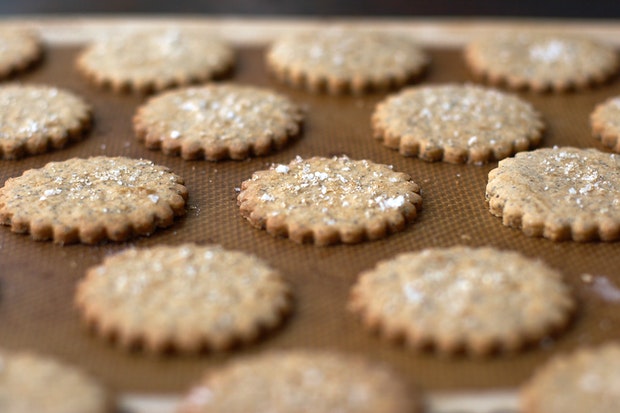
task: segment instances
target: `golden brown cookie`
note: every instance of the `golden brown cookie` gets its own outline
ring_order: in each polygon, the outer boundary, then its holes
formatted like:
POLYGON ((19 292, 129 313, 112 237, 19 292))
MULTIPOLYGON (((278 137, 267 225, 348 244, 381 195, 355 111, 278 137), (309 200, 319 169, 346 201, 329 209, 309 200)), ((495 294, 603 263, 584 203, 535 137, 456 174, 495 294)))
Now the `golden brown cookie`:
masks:
POLYGON ((81 98, 71 92, 44 85, 31 85, 9 84, 0 86, 0 159, 15 159, 23 156, 43 153, 49 150, 62 148, 70 142, 80 140, 90 128, 92 121, 92 107, 81 98))
POLYGON ((225 250, 218 246, 203 246, 186 244, 178 246, 159 246, 141 250, 131 249, 107 258, 101 265, 89 269, 84 280, 78 285, 75 301, 86 322, 93 326, 98 335, 115 338, 119 345, 125 348, 141 347, 150 352, 158 353, 171 349, 183 352, 193 352, 201 350, 225 350, 236 344, 254 341, 262 331, 278 326, 290 308, 290 290, 280 274, 256 257, 240 252, 225 250))
POLYGON ((89 46, 78 56, 77 65, 80 72, 97 85, 110 88, 115 91, 133 91, 145 93, 206 81, 224 74, 232 68, 234 61, 234 54, 231 47, 205 30, 196 29, 166 28, 137 31, 98 41, 89 46))
POLYGON ((138 235, 150 235, 156 228, 171 226, 174 218, 184 214, 187 191, 182 179, 165 167, 156 165, 147 160, 100 156, 86 159, 73 158, 62 162, 51 162, 39 169, 28 170, 21 176, 8 179, 0 190, 0 224, 9 225, 14 233, 30 233, 34 240, 51 240, 62 244, 78 242, 92 244, 107 239, 114 241, 123 241, 138 235))
POLYGON ((592 40, 578 35, 542 34, 519 32, 510 32, 481 38, 469 43, 465 49, 465 60, 471 71, 478 77, 494 85, 505 85, 513 89, 528 88, 537 92, 547 91, 562 92, 572 89, 584 89, 593 85, 602 83, 617 72, 619 63, 618 56, 613 47, 592 40))
POLYGON ((403 230, 408 222, 415 218, 422 203, 419 186, 407 174, 393 171, 391 167, 365 160, 352 160, 345 156, 332 158, 314 157, 306 160, 298 157, 287 165, 277 164, 266 170, 255 172, 251 178, 243 183, 237 199, 241 214, 255 227, 263 229, 275 236, 285 236, 299 243, 309 242, 318 245, 325 245, 337 243, 354 243, 382 238, 391 233, 403 230))
POLYGON ((610 148, 615 152, 620 152, 620 95, 607 100, 601 104, 597 105, 590 117, 590 123, 594 137, 602 142, 605 146, 610 148))
POLYGON ((139 140, 144 142, 149 149, 160 149, 167 154, 180 155, 185 159, 204 158, 208 160, 234 159, 239 160, 253 156, 265 155, 284 146, 291 138, 299 133, 303 115, 300 107, 284 96, 265 89, 230 84, 228 85, 211 85, 175 90, 153 97, 137 110, 134 120, 134 130, 139 140))
POLYGON ((368 413, 417 413, 421 411, 421 401, 416 391, 408 387, 389 369, 379 364, 371 363, 359 357, 335 353, 295 350, 266 353, 233 361, 224 367, 210 371, 205 376, 186 396, 177 413, 238 413, 261 412, 296 413, 317 412, 368 413))
POLYGON ((566 326, 574 307, 574 301, 567 286, 562 282, 560 273, 541 262, 526 258, 515 252, 501 251, 491 248, 452 247, 444 249, 426 249, 421 251, 401 254, 392 259, 381 262, 373 269, 363 272, 351 292, 350 309, 359 315, 366 328, 377 331, 389 340, 402 340, 408 345, 415 348, 431 347, 444 355, 462 351, 474 355, 489 355, 496 351, 513 352, 566 326))
POLYGON ((532 378, 522 386, 520 397, 522 413, 582 413, 586 412, 609 413, 617 413, 620 409, 620 346, 616 343, 611 343, 595 348, 582 348, 571 354, 556 356, 537 370, 532 378))
POLYGON ((556 241, 566 240, 583 241, 612 241, 620 239, 620 157, 614 154, 603 153, 595 149, 562 148, 554 147, 519 153, 515 157, 500 161, 498 167, 490 171, 486 188, 486 201, 492 214, 502 219, 504 225, 521 229, 528 236, 544 237, 556 241))
POLYGON ((322 31, 302 33, 286 36, 273 43, 267 51, 266 59, 268 67, 278 79, 289 84, 315 92, 326 92, 332 94, 341 94, 348 93, 359 94, 371 91, 380 91, 400 86, 420 76, 428 64, 429 59, 413 40, 406 37, 387 33, 357 31, 349 29, 331 29, 322 31))
POLYGON ((451 163, 473 163, 480 164, 505 158, 517 152, 526 150, 539 144, 544 126, 539 113, 527 102, 515 96, 479 86, 449 84, 409 88, 388 97, 378 104, 372 116, 372 125, 375 138, 381 140, 385 146, 397 150, 405 156, 415 156, 428 161, 443 161, 451 163))
POLYGON ((43 54, 43 48, 38 34, 30 30, 1 28, 0 31, 0 78, 4 79, 31 67, 39 61, 43 54))
POLYGON ((57 361, 53 359, 25 352, 10 352, 2 350, 0 354, 0 410, 5 413, 112 413, 112 403, 107 391, 98 381, 76 368, 57 361))

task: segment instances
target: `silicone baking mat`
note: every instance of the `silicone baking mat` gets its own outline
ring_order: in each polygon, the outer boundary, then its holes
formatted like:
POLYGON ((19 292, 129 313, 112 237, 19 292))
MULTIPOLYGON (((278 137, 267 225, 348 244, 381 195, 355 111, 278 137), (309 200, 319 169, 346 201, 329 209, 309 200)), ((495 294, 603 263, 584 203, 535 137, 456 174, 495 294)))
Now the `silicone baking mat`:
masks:
MULTIPOLYGON (((119 155, 148 159, 167 166, 184 178, 190 193, 186 216, 177 220, 173 226, 129 243, 61 246, 12 233, 8 227, 0 227, 0 346, 12 349, 28 349, 55 356, 83 367, 120 392, 179 393, 199 378, 205 369, 241 355, 283 348, 325 348, 363 355, 389 364, 427 391, 459 391, 517 387, 540 364, 557 352, 620 338, 620 317, 618 298, 620 243, 560 243, 526 237, 520 231, 506 227, 488 212, 483 197, 488 173, 496 164, 482 166, 429 163, 413 158, 405 158, 372 139, 369 117, 383 94, 360 97, 317 96, 281 85, 266 74, 262 47, 238 47, 238 63, 230 81, 269 87, 285 94, 308 109, 302 137, 274 155, 238 162, 185 161, 146 149, 133 136, 131 121, 134 111, 145 97, 116 94, 93 87, 73 68, 78 46, 50 46, 42 65, 16 79, 25 82, 48 83, 74 91, 94 104, 95 126, 86 139, 62 150, 21 160, 0 162, 0 182, 51 161, 95 155, 119 155), (530 257, 539 257, 562 271, 580 303, 575 320, 566 333, 513 356, 501 356, 483 360, 464 357, 440 358, 431 353, 418 353, 368 334, 346 309, 347 295, 359 272, 400 252, 453 245, 488 246, 519 251, 530 257), (87 268, 100 262, 103 257, 126 248, 187 242, 216 243, 258 255, 282 271, 291 284, 294 294, 294 311, 281 328, 253 344, 222 354, 147 356, 139 352, 127 353, 92 335, 83 327, 72 303, 75 285, 87 268), (276 163, 287 163, 295 157, 343 155, 393 165, 395 170, 409 173, 422 189, 424 203, 422 213, 406 230, 380 241, 327 247, 300 245, 253 228, 239 215, 236 203, 237 187, 255 171, 276 163)), ((541 146, 565 145, 602 148, 591 136, 587 118, 596 103, 620 93, 618 82, 589 91, 557 95, 520 93, 541 111, 548 127, 541 146)), ((431 49, 432 64, 422 84, 472 81, 457 49, 431 49)))

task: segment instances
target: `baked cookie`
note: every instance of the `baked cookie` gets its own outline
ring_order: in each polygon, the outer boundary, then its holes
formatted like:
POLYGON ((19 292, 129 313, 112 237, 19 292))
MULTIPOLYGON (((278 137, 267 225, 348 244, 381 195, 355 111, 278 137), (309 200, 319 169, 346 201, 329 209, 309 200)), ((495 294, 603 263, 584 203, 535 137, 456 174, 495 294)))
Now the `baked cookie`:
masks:
POLYGON ((137 31, 95 42, 80 53, 77 59, 78 70, 97 85, 110 88, 116 92, 129 91, 145 93, 206 81, 224 74, 232 68, 234 61, 234 53, 229 45, 204 30, 194 29, 169 28, 137 31))
POLYGON ((620 95, 607 100, 603 103, 597 105, 590 117, 590 122, 594 137, 600 140, 604 146, 611 148, 615 152, 620 152, 620 95))
POLYGON ((572 89, 584 89, 593 85, 602 83, 617 72, 619 63, 618 56, 613 47, 577 35, 522 33, 507 33, 481 38, 468 44, 465 49, 465 60, 471 71, 478 77, 494 85, 504 85, 513 89, 528 88, 537 92, 547 91, 562 92, 572 89))
POLYGON ((620 346, 616 343, 594 348, 586 348, 580 349, 569 355, 556 356, 536 371, 533 377, 522 387, 520 397, 522 413, 581 413, 586 412, 609 413, 617 413, 620 408, 620 377, 618 373, 620 369, 620 346))
POLYGON ((601 240, 606 242, 620 239, 620 157, 593 149, 563 148, 554 147, 519 153, 515 157, 500 161, 498 167, 490 171, 486 188, 486 201, 492 214, 502 218, 504 225, 519 228, 528 236, 544 237, 556 241, 566 240, 583 241, 601 240))
POLYGON ((51 162, 39 169, 28 170, 21 176, 8 179, 0 190, 0 224, 9 225, 14 233, 30 233, 34 240, 51 240, 62 244, 78 242, 93 244, 103 240, 124 241, 134 236, 151 234, 157 227, 166 227, 172 225, 174 218, 184 214, 187 191, 182 179, 165 167, 156 165, 147 160, 100 156, 86 159, 73 158, 62 162, 51 162))
POLYGON ((42 85, 29 85, 9 84, 0 86, 0 158, 9 159, 15 159, 23 156, 43 153, 49 150, 62 148, 70 142, 81 139, 92 125, 92 108, 83 99, 68 91, 42 85))
POLYGON ((380 140, 389 148, 396 149, 405 156, 415 156, 428 161, 443 161, 451 163, 473 163, 480 164, 505 158, 517 152, 526 150, 539 144, 544 127, 540 114, 527 102, 513 95, 503 93, 496 90, 470 85, 441 85, 409 88, 390 96, 378 103, 372 116, 372 125, 375 138, 380 140))
POLYGON ((275 236, 285 236, 299 243, 308 242, 323 245, 338 243, 354 243, 382 238, 391 233, 403 230, 408 222, 414 219, 422 203, 419 187, 407 174, 393 171, 391 167, 365 160, 352 160, 344 156, 331 158, 315 157, 306 160, 298 157, 287 165, 277 164, 266 170, 255 172, 251 178, 243 183, 237 199, 241 214, 254 226, 263 229, 275 236))
POLYGON ((409 38, 393 34, 342 29, 330 29, 325 31, 301 33, 287 36, 273 43, 267 51, 266 59, 268 67, 278 79, 289 84, 315 92, 326 92, 330 94, 343 94, 348 93, 359 94, 371 91, 380 91, 403 85, 421 75, 430 61, 427 55, 409 38))
POLYGON ((141 347, 147 351, 157 353, 172 349, 182 352, 193 352, 205 349, 224 350, 239 342, 245 343, 255 340, 262 331, 276 327, 290 307, 290 289, 279 273, 255 257, 241 252, 223 250, 220 246, 201 246, 185 244, 178 246, 159 246, 141 250, 131 249, 107 258, 101 265, 89 269, 85 277, 78 285, 75 301, 84 319, 101 336, 114 338, 124 348, 141 347))
POLYGON ((0 31, 0 79, 4 79, 29 68, 38 62, 42 58, 43 52, 43 48, 38 34, 30 30, 2 28, 0 31))
POLYGON ((366 413, 374 412, 391 413, 417 413, 421 411, 420 397, 391 371, 382 365, 371 363, 359 357, 335 353, 296 350, 271 352, 236 360, 221 368, 210 371, 187 395, 181 403, 178 413, 232 413, 265 412, 292 413, 321 412, 366 413))
POLYGON ((134 118, 134 130, 139 140, 144 142, 149 149, 161 149, 164 153, 175 155, 179 154, 185 159, 204 158, 208 160, 234 159, 239 160, 255 155, 265 155, 284 146, 290 138, 298 134, 303 116, 301 108, 284 96, 267 90, 248 86, 228 85, 209 85, 201 87, 194 87, 167 92, 152 98, 139 108, 134 118))
POLYGON ((26 413, 30 412, 45 413, 113 413, 112 404, 107 391, 98 381, 73 367, 49 358, 25 352, 10 352, 2 350, 0 354, 0 404, 2 413, 26 413))
POLYGON ((515 252, 501 251, 491 248, 452 247, 444 249, 426 249, 421 251, 401 254, 392 259, 381 262, 373 269, 363 272, 352 289, 349 308, 360 316, 366 328, 377 331, 389 340, 402 340, 409 346, 416 348, 432 347, 442 354, 450 354, 462 351, 474 355, 488 355, 498 351, 513 352, 566 326, 575 304, 567 286, 562 282, 560 273, 541 262, 526 258, 515 252))

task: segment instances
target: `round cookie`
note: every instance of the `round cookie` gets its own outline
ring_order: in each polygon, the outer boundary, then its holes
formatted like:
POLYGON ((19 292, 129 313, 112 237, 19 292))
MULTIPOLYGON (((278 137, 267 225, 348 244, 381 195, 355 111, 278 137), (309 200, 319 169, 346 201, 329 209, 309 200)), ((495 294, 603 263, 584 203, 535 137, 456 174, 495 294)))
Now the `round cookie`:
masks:
POLYGON ((526 150, 539 144, 544 127, 539 113, 527 102, 513 95, 503 93, 496 90, 470 85, 449 84, 409 88, 390 96, 378 103, 372 116, 372 125, 375 138, 381 140, 385 146, 397 150, 405 156, 415 156, 428 161, 443 161, 451 163, 473 163, 480 164, 505 158, 517 152, 526 150))
POLYGON ((193 29, 169 28, 137 31, 98 41, 94 43, 81 52, 77 59, 77 66, 80 72, 96 84, 103 87, 109 87, 115 91, 131 91, 145 93, 206 81, 224 74, 232 68, 234 61, 234 54, 231 47, 205 30, 193 29))
POLYGON ((572 89, 584 89, 595 84, 603 83, 617 72, 619 61, 616 51, 611 47, 577 35, 522 33, 507 33, 481 38, 468 44, 465 49, 465 60, 471 71, 477 76, 494 85, 505 85, 513 89, 528 88, 537 92, 547 91, 562 92, 572 89))
POLYGON ((0 354, 0 405, 3 413, 24 413, 28 412, 47 413, 113 413, 111 400, 107 392, 99 382, 74 367, 61 363, 53 359, 24 352, 10 352, 2 350, 0 354))
POLYGON ((266 60, 269 69, 283 82, 315 92, 326 92, 330 94, 343 94, 348 93, 359 94, 371 91, 380 91, 400 86, 420 76, 427 66, 430 58, 411 40, 403 36, 386 33, 357 31, 344 29, 332 29, 323 31, 293 34, 274 42, 267 51, 266 60))
POLYGON ((252 178, 242 183, 241 190, 237 198, 241 214, 254 226, 263 229, 275 236, 285 236, 299 243, 309 242, 318 245, 325 245, 339 243, 354 243, 382 238, 391 233, 403 230, 408 222, 414 219, 422 204, 419 187, 407 174, 393 171, 391 167, 365 160, 352 160, 344 156, 331 158, 315 157, 306 160, 298 157, 287 165, 274 165, 269 169, 253 173, 252 178))
POLYGON ((265 155, 284 146, 288 142, 289 138, 298 134, 303 116, 301 108, 284 96, 261 88, 233 85, 208 85, 201 87, 194 87, 167 92, 152 98, 139 108, 134 118, 134 129, 139 140, 143 141, 149 149, 160 149, 167 154, 179 154, 185 159, 204 158, 208 160, 234 159, 238 160, 257 155, 265 155))
POLYGON ((43 48, 38 34, 30 30, 2 28, 0 31, 0 80, 9 77, 16 73, 27 69, 36 63, 42 58, 43 52, 43 48))
POLYGON ((554 147, 519 153, 515 157, 500 161, 497 168, 490 171, 486 188, 486 201, 492 214, 502 219, 504 225, 521 229, 528 236, 544 237, 556 241, 566 240, 583 241, 614 241, 620 238, 620 157, 614 154, 603 153, 595 149, 562 148, 554 147))
POLYGON ((149 235, 158 227, 166 227, 172 225, 174 217, 184 215, 187 192, 182 179, 165 167, 156 165, 147 160, 100 156, 86 159, 73 158, 62 162, 51 162, 39 169, 28 170, 18 177, 8 179, 0 190, 0 224, 10 226, 13 232, 28 233, 36 240, 51 240, 63 244, 78 242, 92 244, 107 239, 114 241, 123 241, 137 235, 149 235))
POLYGON ((620 152, 620 96, 615 96, 596 106, 590 117, 590 122, 593 134, 595 138, 601 141, 603 145, 610 148, 615 152, 620 152))
POLYGON ((62 148, 70 142, 80 140, 90 128, 92 121, 92 108, 83 99, 68 91, 42 85, 31 85, 9 84, 0 86, 0 158, 9 159, 15 159, 23 156, 43 153, 49 150, 62 148))
POLYGON ((522 386, 520 397, 522 413, 581 413, 586 412, 609 413, 616 413, 620 407, 620 378, 618 374, 620 370, 620 346, 614 343, 604 345, 597 348, 588 348, 580 349, 569 355, 556 356, 536 371, 533 377, 522 386))
POLYGON ((391 371, 385 367, 354 356, 335 353, 294 350, 267 353, 234 361, 219 369, 208 372, 201 382, 192 389, 181 403, 178 413, 226 413, 269 412, 288 413, 325 412, 360 413, 380 412, 385 413, 417 413, 421 411, 419 396, 391 371))
POLYGON ((93 326, 98 335, 114 338, 124 348, 141 347, 148 351, 157 353, 172 349, 182 352, 193 352, 205 349, 223 351, 238 342, 245 343, 255 340, 262 330, 276 328, 290 308, 290 294, 288 286, 279 273, 255 257, 241 252, 228 251, 218 246, 201 246, 186 244, 178 246, 160 246, 140 250, 130 249, 108 258, 100 265, 89 270, 77 289, 75 301, 86 322, 93 326))
POLYGON ((444 249, 426 249, 421 251, 401 254, 392 259, 380 262, 375 268, 362 273, 351 291, 350 309, 360 315, 366 328, 377 331, 389 340, 402 340, 409 346, 416 348, 434 347, 441 354, 450 354, 462 351, 474 355, 488 355, 498 351, 512 352, 521 349, 524 345, 538 340, 566 326, 574 307, 574 302, 559 273, 540 262, 523 257, 517 253, 485 248, 452 247, 444 249))

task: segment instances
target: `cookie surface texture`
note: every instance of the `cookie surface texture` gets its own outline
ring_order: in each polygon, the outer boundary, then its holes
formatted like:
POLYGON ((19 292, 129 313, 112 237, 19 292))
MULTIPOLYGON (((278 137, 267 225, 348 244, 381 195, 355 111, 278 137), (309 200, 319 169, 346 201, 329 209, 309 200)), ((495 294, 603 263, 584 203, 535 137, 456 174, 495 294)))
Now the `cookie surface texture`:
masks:
POLYGON ((616 344, 607 344, 596 348, 588 348, 580 349, 571 354, 556 356, 536 371, 534 375, 521 389, 520 400, 523 413, 579 413, 583 412, 614 413, 620 410, 620 379, 618 375, 620 368, 620 347, 616 344))
POLYGON ((513 89, 528 88, 537 92, 548 91, 562 92, 573 89, 583 89, 605 81, 617 72, 619 63, 617 54, 613 47, 596 42, 587 38, 574 35, 565 35, 522 33, 506 33, 475 40, 465 47, 465 60, 474 74, 494 85, 505 85, 513 89))
POLYGON ((620 239, 620 156, 601 152, 596 149, 560 148, 555 147, 520 153, 514 157, 500 161, 497 168, 490 171, 486 191, 486 201, 492 214, 502 219, 504 225, 521 229, 528 236, 544 237, 556 241, 568 240, 581 241, 614 241, 620 239))
POLYGON ((49 150, 62 148, 70 142, 81 139, 90 127, 92 120, 92 107, 82 99, 71 92, 43 85, 25 85, 11 84, 0 86, 0 158, 9 159, 15 159, 23 156, 43 153, 49 150))
POLYGON ((74 158, 60 162, 52 162, 39 169, 28 170, 21 176, 8 179, 0 190, 0 223, 11 227, 12 232, 29 233, 36 240, 51 240, 62 244, 78 242, 93 244, 104 240, 123 241, 137 235, 149 235, 158 227, 171 226, 175 217, 184 215, 187 192, 182 179, 165 167, 156 165, 147 160, 100 156, 86 159, 74 158))
POLYGON ((408 88, 385 99, 377 105, 372 116, 372 125, 375 138, 381 140, 385 146, 397 150, 405 156, 415 156, 428 161, 443 161, 451 163, 473 163, 480 164, 505 158, 517 152, 526 150, 539 144, 544 127, 540 114, 527 102, 515 96, 491 89, 470 85, 443 85, 408 88))
POLYGON ((0 404, 3 413, 24 413, 28 412, 47 413, 112 413, 110 398, 105 388, 97 381, 76 368, 59 362, 53 359, 36 355, 31 353, 0 351, 0 404))
POLYGON ((160 149, 167 154, 179 154, 185 159, 204 158, 208 160, 235 159, 240 160, 256 155, 265 155, 284 146, 289 140, 300 132, 300 125, 303 116, 301 108, 284 96, 265 89, 245 86, 227 85, 210 85, 167 92, 152 98, 144 105, 139 108, 134 118, 134 129, 139 140, 143 141, 150 149, 160 149))
POLYGON ((373 269, 363 272, 351 292, 350 309, 359 315, 366 328, 377 331, 388 340, 402 340, 409 346, 415 348, 431 347, 441 354, 453 354, 459 352, 482 356, 519 350, 524 346, 564 327, 569 321, 574 302, 559 273, 541 262, 526 258, 517 253, 487 248, 452 247, 445 249, 431 249, 401 254, 390 260, 382 261, 373 269))
POLYGON ((352 160, 345 156, 331 158, 315 157, 304 160, 300 156, 287 165, 279 164, 253 174, 252 178, 243 183, 237 199, 241 214, 254 226, 265 229, 272 235, 288 237, 298 243, 310 242, 319 245, 341 243, 354 243, 382 238, 391 233, 403 230, 408 222, 414 219, 422 204, 419 187, 407 174, 393 171, 391 167, 365 160, 352 160))
POLYGON ((620 152, 620 96, 616 96, 596 106, 590 117, 590 123, 594 137, 601 141, 603 145, 610 148, 615 152, 620 152))
POLYGON ((290 306, 290 290, 279 273, 255 257, 241 252, 229 251, 217 246, 198 246, 191 243, 178 246, 159 246, 142 250, 131 249, 106 259, 101 265, 89 269, 85 278, 78 286, 75 301, 87 323, 94 326, 97 333, 105 337, 115 336, 119 345, 125 348, 140 347, 149 352, 158 353, 171 349, 181 352, 194 352, 202 350, 225 350, 237 342, 245 343, 255 340, 262 330, 271 329, 279 325, 290 306))
POLYGON ((0 29, 0 78, 6 78, 16 73, 24 70, 30 67, 41 59, 43 52, 43 48, 39 36, 34 32, 28 30, 3 28, 5 29, 0 29))
POLYGON ((419 413, 419 396, 410 389, 390 370, 384 367, 353 356, 333 353, 297 350, 273 352, 234 361, 220 369, 209 372, 198 385, 190 391, 181 404, 179 413, 263 413, 274 412, 285 413, 326 412, 359 413, 373 412, 394 413, 419 413))
POLYGON ((145 93, 206 81, 224 74, 231 69, 234 62, 234 53, 229 45, 205 30, 169 28, 158 30, 143 30, 104 39, 94 43, 81 52, 77 59, 77 66, 80 72, 96 84, 103 87, 108 87, 115 91, 133 91, 145 93))
POLYGON ((344 29, 330 29, 325 31, 294 34, 283 38, 273 43, 267 52, 266 58, 269 69, 283 82, 315 92, 326 92, 330 94, 343 94, 347 93, 360 94, 365 92, 385 90, 403 85, 420 76, 428 64, 430 58, 410 39, 393 34, 357 31, 344 29))

